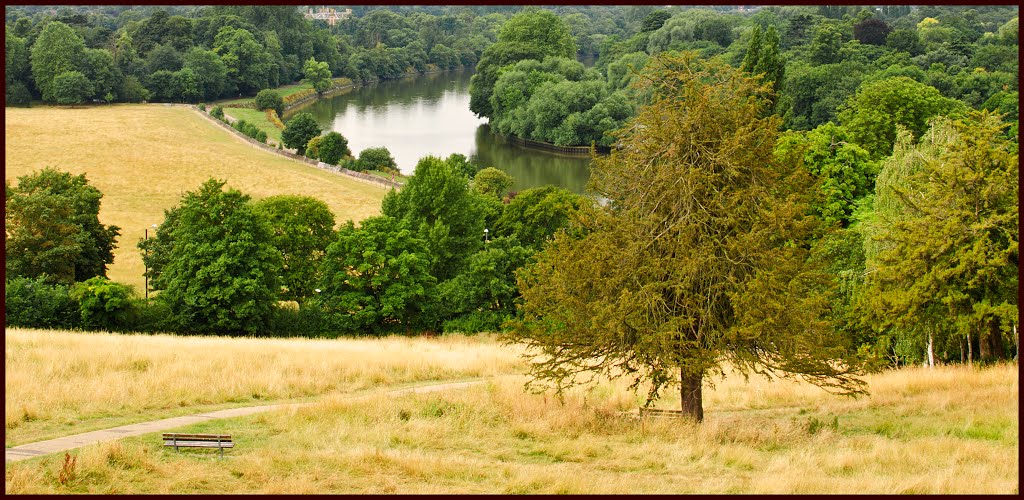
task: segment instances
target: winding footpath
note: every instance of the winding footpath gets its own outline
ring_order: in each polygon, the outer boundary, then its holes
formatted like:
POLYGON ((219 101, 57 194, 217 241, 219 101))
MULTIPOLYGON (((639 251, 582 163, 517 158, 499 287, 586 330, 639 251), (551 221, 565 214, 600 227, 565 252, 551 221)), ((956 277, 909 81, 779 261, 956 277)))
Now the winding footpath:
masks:
MULTIPOLYGON (((280 404, 235 408, 132 424, 94 431, 7 448, 5 459, 6 463, 24 460, 44 455, 70 450, 89 445, 116 440, 122 438, 173 429, 214 419, 238 417, 268 411, 303 407, 317 404, 317 402, 280 404)), ((483 383, 487 380, 475 380, 471 381, 437 384, 393 390, 384 393, 390 396, 426 393, 465 388, 483 383)), ((355 396, 352 400, 369 399, 380 393, 355 396)))

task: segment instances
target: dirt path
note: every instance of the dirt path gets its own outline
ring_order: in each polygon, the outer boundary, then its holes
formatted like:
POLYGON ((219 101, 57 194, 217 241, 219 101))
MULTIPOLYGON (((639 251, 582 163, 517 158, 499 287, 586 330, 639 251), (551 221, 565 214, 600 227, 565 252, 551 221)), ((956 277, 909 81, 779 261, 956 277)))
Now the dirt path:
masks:
MULTIPOLYGON (((312 405, 318 402, 280 404, 235 408, 132 424, 94 431, 6 448, 5 462, 8 463, 73 449, 88 445, 120 439, 126 437, 173 429, 213 419, 237 417, 273 410, 303 407, 312 405)), ((394 396, 434 392, 455 389, 459 389, 484 383, 486 379, 472 381, 436 384, 388 391, 384 394, 394 396)), ((368 394, 353 397, 352 400, 368 399, 378 394, 368 394)))

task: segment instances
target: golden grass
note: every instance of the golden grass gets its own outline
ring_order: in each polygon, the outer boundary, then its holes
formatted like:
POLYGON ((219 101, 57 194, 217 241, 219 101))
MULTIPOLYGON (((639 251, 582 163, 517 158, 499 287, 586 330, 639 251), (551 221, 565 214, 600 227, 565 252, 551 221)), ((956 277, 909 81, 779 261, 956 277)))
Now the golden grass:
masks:
POLYGON ((436 339, 397 337, 335 340, 297 339, 264 339, 159 335, 128 335, 37 330, 9 328, 5 336, 5 406, 6 442, 8 446, 127 423, 198 412, 216 405, 242 406, 419 382, 511 374, 524 368, 514 349, 503 347, 489 337, 444 336, 436 339))
POLYGON ((16 184, 16 178, 49 166, 76 174, 85 173, 89 182, 104 194, 100 214, 101 223, 121 226, 121 231, 108 276, 117 281, 132 285, 141 293, 144 284, 142 260, 136 245, 147 227, 163 222, 163 211, 177 204, 182 193, 193 190, 210 177, 226 180, 228 185, 258 199, 275 194, 310 195, 327 203, 340 223, 350 219, 358 221, 379 213, 380 202, 387 191, 383 188, 322 170, 256 149, 187 107, 158 105, 113 105, 98 107, 68 108, 55 107, 5 108, 5 178, 16 184))
MULTIPOLYGON (((1018 366, 1004 365, 981 369, 966 367, 913 368, 869 376, 871 396, 855 399, 833 396, 807 384, 732 377, 705 391, 706 421, 699 425, 668 419, 650 419, 642 423, 619 412, 635 409, 640 400, 618 381, 571 393, 561 401, 550 395, 524 394, 522 377, 505 378, 467 389, 442 393, 356 400, 333 394, 308 407, 214 421, 187 427, 184 431, 232 433, 238 445, 222 460, 207 452, 164 450, 158 433, 80 449, 73 475, 60 482, 63 459, 59 454, 6 465, 6 493, 806 493, 1016 493, 1019 489, 1018 366)), ((444 338, 405 347, 420 350, 444 338)), ((658 406, 672 407, 670 398, 658 406)))

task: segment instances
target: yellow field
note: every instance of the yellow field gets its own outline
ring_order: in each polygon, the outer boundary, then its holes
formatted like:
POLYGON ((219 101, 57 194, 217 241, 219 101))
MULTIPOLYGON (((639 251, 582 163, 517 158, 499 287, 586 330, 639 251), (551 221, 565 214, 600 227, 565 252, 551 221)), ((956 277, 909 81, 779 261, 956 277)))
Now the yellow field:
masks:
MULTIPOLYGON (((483 386, 443 393, 354 400, 345 396, 346 389, 432 377, 495 375, 523 370, 513 350, 484 337, 359 340, 270 340, 128 336, 11 330, 6 333, 7 434, 47 421, 76 418, 74 413, 147 415, 157 407, 233 397, 250 398, 255 391, 279 397, 327 393, 314 406, 206 422, 178 431, 230 433, 238 444, 222 461, 205 452, 165 450, 157 433, 74 450, 75 466, 64 467, 61 454, 6 465, 6 493, 831 493, 1017 493, 1019 489, 1019 391, 1017 366, 911 368, 868 376, 870 396, 855 399, 833 396, 809 384, 732 377, 705 388, 705 423, 698 425, 670 419, 639 421, 625 413, 634 412, 640 400, 617 381, 559 398, 522 392, 523 377, 500 377, 483 386), (158 352, 163 347, 188 345, 223 357, 205 364, 158 352)), ((658 406, 672 408, 679 400, 671 395, 658 406)))
POLYGON ((266 339, 85 333, 7 328, 5 336, 5 442, 9 446, 58 437, 72 430, 79 432, 140 421, 198 412, 197 407, 256 405, 270 402, 420 382, 516 373, 524 368, 515 350, 502 347, 488 337, 445 336, 438 339, 396 337, 338 340, 298 339, 266 339))
POLYGON ((194 189, 210 177, 226 180, 229 187, 241 190, 257 199, 276 194, 296 194, 312 196, 328 203, 339 223, 349 219, 359 220, 378 213, 385 189, 258 150, 203 117, 197 111, 181 106, 127 105, 69 108, 56 107, 5 108, 5 178, 16 182, 16 178, 49 166, 76 174, 85 173, 89 182, 104 194, 100 215, 101 222, 121 226, 121 231, 108 276, 117 281, 135 286, 141 295, 144 283, 142 262, 136 244, 150 225, 162 223, 164 210, 176 205, 181 194, 194 189))

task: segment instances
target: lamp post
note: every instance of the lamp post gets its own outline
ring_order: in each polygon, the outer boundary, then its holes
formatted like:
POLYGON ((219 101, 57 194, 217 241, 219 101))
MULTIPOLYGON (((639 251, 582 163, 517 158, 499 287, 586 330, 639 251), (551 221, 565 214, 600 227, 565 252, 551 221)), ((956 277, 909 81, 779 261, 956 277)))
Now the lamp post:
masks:
POLYGON ((484 230, 485 240, 485 242, 489 242, 489 240, 488 235, 489 231, 486 227, 484 230))

